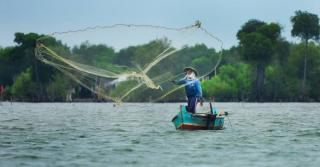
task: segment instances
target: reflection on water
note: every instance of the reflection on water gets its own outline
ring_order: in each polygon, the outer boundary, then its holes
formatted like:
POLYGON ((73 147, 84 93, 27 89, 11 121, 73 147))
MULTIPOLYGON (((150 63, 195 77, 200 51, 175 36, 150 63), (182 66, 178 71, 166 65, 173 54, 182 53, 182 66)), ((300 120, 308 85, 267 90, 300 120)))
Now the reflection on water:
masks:
MULTIPOLYGON (((226 118, 225 123, 226 129, 219 131, 176 131, 171 122, 172 117, 178 112, 179 104, 125 104, 121 107, 114 107, 110 104, 104 103, 41 103, 37 104, 25 103, 2 103, 0 107, 0 166, 118 166, 248 166, 317 166, 320 162, 320 104, 314 103, 265 103, 261 104, 251 103, 217 103, 216 106, 230 112, 230 122, 226 118)), ((208 105, 200 110, 208 110, 208 105)))

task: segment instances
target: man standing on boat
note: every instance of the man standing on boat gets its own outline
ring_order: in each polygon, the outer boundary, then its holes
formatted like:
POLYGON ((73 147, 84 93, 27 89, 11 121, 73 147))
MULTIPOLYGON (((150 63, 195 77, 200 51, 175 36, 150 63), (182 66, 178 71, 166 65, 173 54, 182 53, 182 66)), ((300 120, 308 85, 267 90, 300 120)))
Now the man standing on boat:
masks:
POLYGON ((178 81, 171 81, 174 83, 178 85, 185 85, 185 90, 188 100, 188 106, 187 108, 188 112, 195 113, 196 111, 196 107, 199 100, 200 102, 201 107, 203 105, 202 90, 200 81, 196 78, 198 74, 196 70, 194 68, 190 67, 187 67, 183 69, 186 74, 186 76, 178 81))

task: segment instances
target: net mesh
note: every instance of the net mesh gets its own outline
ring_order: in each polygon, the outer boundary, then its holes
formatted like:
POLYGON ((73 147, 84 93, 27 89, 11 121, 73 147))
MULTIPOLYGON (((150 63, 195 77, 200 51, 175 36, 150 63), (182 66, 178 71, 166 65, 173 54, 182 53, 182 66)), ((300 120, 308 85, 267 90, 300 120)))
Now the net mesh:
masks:
POLYGON ((109 26, 101 26, 89 27, 82 29, 63 32, 55 32, 49 35, 44 36, 38 39, 35 51, 36 57, 43 62, 54 67, 75 81, 101 98, 119 103, 126 101, 146 101, 155 102, 164 100, 168 101, 181 95, 181 89, 184 85, 178 86, 169 81, 184 78, 183 68, 189 66, 194 67, 198 72, 198 78, 202 79, 213 73, 221 62, 221 50, 219 52, 215 49, 222 49, 223 44, 221 40, 210 33, 197 21, 194 25, 178 28, 173 28, 161 26, 125 24, 117 24, 109 26))

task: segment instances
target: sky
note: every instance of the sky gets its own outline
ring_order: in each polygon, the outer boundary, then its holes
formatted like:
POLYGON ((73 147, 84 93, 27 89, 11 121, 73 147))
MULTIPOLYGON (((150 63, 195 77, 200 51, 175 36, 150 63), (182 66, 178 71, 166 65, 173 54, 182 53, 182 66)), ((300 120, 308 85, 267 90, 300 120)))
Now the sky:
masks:
MULTIPOLYGON (((34 32, 43 34, 47 34, 58 31, 63 31, 75 29, 79 29, 90 26, 101 25, 109 25, 121 23, 128 24, 148 24, 172 27, 181 27, 193 24, 196 20, 200 20, 205 28, 224 42, 224 49, 238 44, 236 34, 243 24, 250 19, 258 19, 267 22, 274 22, 279 23, 282 27, 282 34, 288 41, 299 41, 290 35, 291 27, 290 17, 298 10, 307 11, 316 14, 320 17, 320 0, 27 0, 0 0, 0 46, 3 47, 15 45, 13 41, 15 32, 34 32)), ((116 43, 114 47, 123 47, 120 43, 116 43)))

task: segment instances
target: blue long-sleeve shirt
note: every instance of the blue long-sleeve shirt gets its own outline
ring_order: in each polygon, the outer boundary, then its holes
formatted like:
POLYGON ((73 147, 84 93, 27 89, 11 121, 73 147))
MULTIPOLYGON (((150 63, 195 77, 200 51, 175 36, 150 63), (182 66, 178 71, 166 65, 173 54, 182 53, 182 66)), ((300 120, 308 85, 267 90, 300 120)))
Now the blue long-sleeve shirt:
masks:
POLYGON ((177 85, 185 85, 185 90, 187 97, 195 97, 202 98, 202 90, 200 81, 197 79, 193 80, 189 80, 185 78, 181 79, 180 80, 175 82, 177 85))

